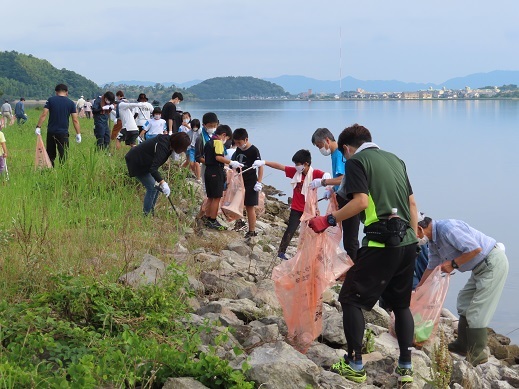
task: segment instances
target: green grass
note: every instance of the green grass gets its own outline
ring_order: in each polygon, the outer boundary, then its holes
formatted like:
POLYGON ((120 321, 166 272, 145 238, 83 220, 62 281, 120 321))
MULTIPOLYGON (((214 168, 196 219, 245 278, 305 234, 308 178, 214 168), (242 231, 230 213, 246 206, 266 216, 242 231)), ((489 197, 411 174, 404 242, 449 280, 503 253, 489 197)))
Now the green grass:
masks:
MULTIPOLYGON (((136 253, 153 252, 173 244, 177 239, 178 217, 171 213, 169 203, 160 195, 155 218, 142 218, 142 200, 145 190, 136 180, 128 177, 124 157, 129 148, 124 146, 121 150, 110 149, 112 156, 96 150, 93 132, 93 120, 80 119, 83 141, 78 145, 72 136, 67 160, 62 164, 56 163, 55 169, 34 169, 36 139, 34 129, 41 110, 32 109, 27 112, 30 120, 22 126, 14 125, 4 129, 9 155, 8 161, 9 181, 4 181, 5 176, 0 178, 0 208, 2 212, 0 223, 0 295, 8 300, 23 298, 26 294, 49 288, 49 276, 56 273, 83 274, 95 275, 109 273, 116 275, 124 271, 130 255, 135 257, 136 253)), ((172 198, 177 199, 195 196, 185 183, 187 172, 171 166, 165 173, 173 190, 172 198)), ((42 132, 45 140, 46 128, 44 124, 42 132)), ((71 126, 70 134, 75 134, 71 126)))
MULTIPOLYGON (((19 126, 15 124, 4 129, 8 150, 9 181, 0 175, 0 388, 35 387, 85 388, 104 387, 160 387, 169 376, 191 376, 213 388, 252 388, 241 371, 234 371, 227 363, 216 356, 214 346, 204 353, 199 352, 200 333, 209 327, 192 328, 179 321, 189 310, 184 298, 190 294, 187 285, 186 269, 176 264, 170 252, 186 225, 191 223, 188 216, 181 221, 161 194, 153 217, 142 216, 142 202, 145 189, 134 179, 128 177, 124 157, 129 148, 125 146, 120 150, 110 149, 111 153, 96 151, 92 120, 80 119, 83 141, 79 145, 73 140, 74 129, 70 127, 71 141, 67 160, 52 169, 38 169, 34 167, 36 139, 34 132, 41 109, 29 109, 29 122, 19 126), (174 268, 162 283, 135 291, 117 283, 117 278, 139 263, 144 253, 155 254, 174 268)), ((188 172, 172 164, 163 169, 175 202, 189 205, 186 215, 195 215, 200 200, 186 180, 188 172)), ((42 131, 45 140, 46 128, 44 124, 42 131)))

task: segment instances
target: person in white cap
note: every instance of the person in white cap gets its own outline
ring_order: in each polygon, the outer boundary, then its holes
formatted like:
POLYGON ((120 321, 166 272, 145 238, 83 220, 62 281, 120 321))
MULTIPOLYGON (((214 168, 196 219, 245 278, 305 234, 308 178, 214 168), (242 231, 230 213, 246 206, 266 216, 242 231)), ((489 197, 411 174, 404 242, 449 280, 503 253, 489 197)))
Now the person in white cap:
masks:
POLYGON ((487 344, 487 327, 495 312, 508 274, 509 264, 502 244, 498 244, 496 240, 473 228, 463 221, 454 219, 440 220, 433 220, 429 217, 425 216, 423 220, 418 222, 418 229, 417 236, 429 242, 429 261, 428 266, 418 286, 422 285, 436 266, 441 265, 443 271, 449 273, 456 269, 461 272, 471 271, 472 273, 468 281, 458 294, 457 303, 457 310, 460 318, 458 324, 458 338, 447 346, 449 350, 461 355, 466 355, 467 361, 475 366, 487 361, 488 357, 484 350, 487 344))
POLYGON ((76 109, 79 117, 81 118, 85 117, 84 107, 85 105, 85 101, 83 95, 81 95, 76 104, 76 109))

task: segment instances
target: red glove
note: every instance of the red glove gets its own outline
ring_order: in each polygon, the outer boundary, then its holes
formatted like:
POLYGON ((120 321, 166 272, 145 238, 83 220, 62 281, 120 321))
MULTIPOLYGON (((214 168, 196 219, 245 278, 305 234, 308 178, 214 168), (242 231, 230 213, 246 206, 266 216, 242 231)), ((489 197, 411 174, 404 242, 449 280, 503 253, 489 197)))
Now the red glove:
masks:
POLYGON ((317 216, 309 221, 309 227, 313 229, 314 232, 319 233, 320 233, 326 230, 330 225, 327 220, 327 216, 317 216))

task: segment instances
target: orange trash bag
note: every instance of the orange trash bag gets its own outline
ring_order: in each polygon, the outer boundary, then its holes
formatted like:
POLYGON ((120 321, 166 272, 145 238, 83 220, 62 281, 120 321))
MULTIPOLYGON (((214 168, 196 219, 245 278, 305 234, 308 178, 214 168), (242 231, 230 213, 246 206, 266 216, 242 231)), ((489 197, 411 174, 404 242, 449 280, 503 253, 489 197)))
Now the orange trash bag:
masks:
POLYGON ((256 216, 258 217, 264 214, 266 209, 265 206, 265 194, 263 191, 259 191, 258 196, 258 205, 256 206, 255 207, 256 216))
MULTIPOLYGON (((450 282, 450 274, 441 272, 441 266, 437 266, 422 285, 415 290, 412 294, 410 304, 410 308, 414 321, 414 345, 421 346, 426 342, 433 339, 436 333, 440 319, 441 311, 446 297, 450 282)), ((390 331, 393 336, 396 336, 394 329, 394 314, 391 314, 390 331)))
POLYGON ((227 188, 222 199, 221 208, 223 213, 228 221, 233 221, 243 217, 245 191, 243 178, 241 172, 233 169, 227 172, 227 188))
MULTIPOLYGON (((340 223, 334 227, 330 227, 323 233, 317 235, 308 225, 308 221, 318 214, 316 190, 309 190, 306 199, 305 210, 301 220, 300 234, 298 248, 296 255, 288 261, 284 261, 273 269, 272 278, 275 283, 275 291, 283 311, 284 318, 288 328, 288 340, 299 352, 306 353, 311 344, 322 332, 322 293, 336 282, 337 278, 346 272, 353 264, 352 260, 340 246, 342 232, 340 223)), ((327 212, 331 212, 337 209, 337 203, 334 194, 331 199, 327 212)))
POLYGON ((42 139, 41 135, 37 135, 37 139, 35 153, 35 168, 52 168, 52 164, 49 157, 42 139))

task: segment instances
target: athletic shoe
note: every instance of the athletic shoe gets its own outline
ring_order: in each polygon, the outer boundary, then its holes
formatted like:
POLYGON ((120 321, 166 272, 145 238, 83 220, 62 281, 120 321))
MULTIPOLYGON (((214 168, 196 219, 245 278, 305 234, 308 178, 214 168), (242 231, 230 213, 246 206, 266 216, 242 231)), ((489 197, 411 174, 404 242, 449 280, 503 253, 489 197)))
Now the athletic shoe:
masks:
POLYGON ((227 229, 216 220, 213 221, 209 220, 208 221, 206 225, 208 228, 213 229, 220 231, 222 231, 226 230, 227 229))
POLYGON ((351 381, 358 383, 362 383, 366 381, 367 375, 365 369, 357 370, 353 369, 345 360, 343 357, 341 360, 331 366, 331 371, 338 374, 351 381))
POLYGON ((286 253, 278 253, 277 257, 280 259, 284 260, 288 260, 288 259, 285 254, 286 253))
POLYGON ((413 369, 411 368, 405 368, 398 366, 397 366, 395 370, 395 374, 398 378, 398 382, 404 385, 408 383, 412 383, 413 381, 413 369))
POLYGON ((246 242, 250 242, 253 238, 257 237, 259 235, 254 231, 248 231, 245 235, 244 237, 246 242))
POLYGON ((247 228, 247 224, 242 219, 238 219, 235 223, 234 227, 233 228, 234 231, 242 231, 246 229, 247 228))

